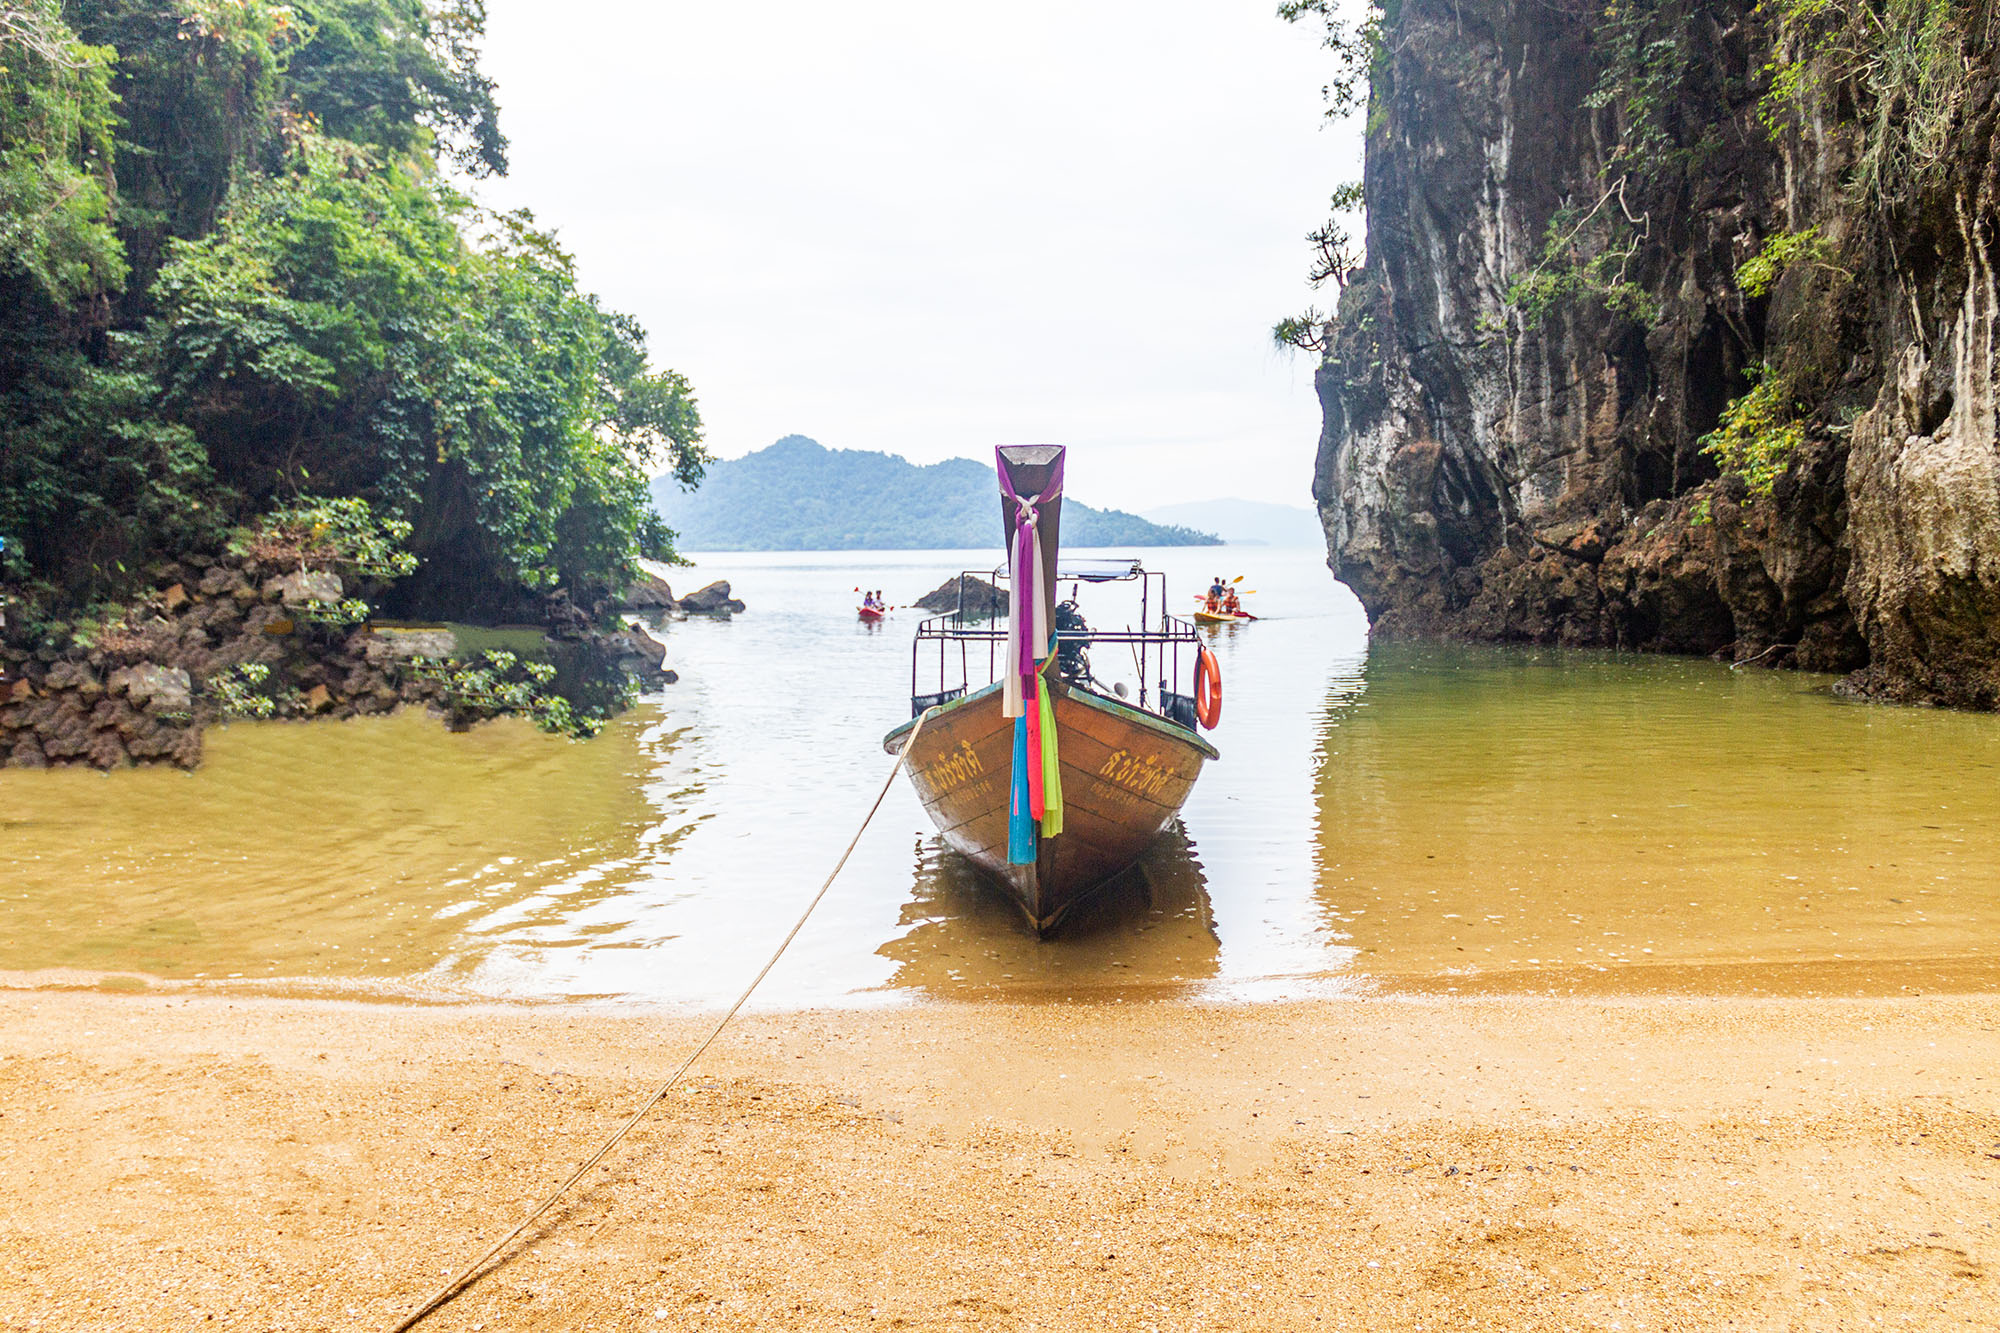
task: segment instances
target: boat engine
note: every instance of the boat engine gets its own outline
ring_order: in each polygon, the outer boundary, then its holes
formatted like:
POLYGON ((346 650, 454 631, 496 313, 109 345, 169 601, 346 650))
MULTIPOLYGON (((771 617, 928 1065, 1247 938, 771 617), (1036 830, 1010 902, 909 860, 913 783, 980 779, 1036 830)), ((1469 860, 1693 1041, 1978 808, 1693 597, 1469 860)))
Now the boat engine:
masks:
POLYGON ((1072 598, 1058 603, 1054 609, 1054 627, 1059 635, 1056 650, 1056 671, 1065 683, 1080 686, 1091 681, 1087 652, 1082 641, 1061 638, 1066 634, 1087 634, 1090 628, 1081 613, 1077 601, 1072 598))

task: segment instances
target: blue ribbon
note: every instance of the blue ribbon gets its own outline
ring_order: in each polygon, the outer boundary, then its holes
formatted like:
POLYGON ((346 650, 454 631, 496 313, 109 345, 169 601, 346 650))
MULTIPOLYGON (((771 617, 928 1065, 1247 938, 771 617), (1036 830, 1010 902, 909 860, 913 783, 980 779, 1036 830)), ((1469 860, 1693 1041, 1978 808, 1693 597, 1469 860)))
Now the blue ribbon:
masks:
POLYGON ((1014 719, 1014 741, 1009 811, 1009 836, 1008 859, 1011 864, 1020 865, 1033 864, 1036 859, 1036 831, 1030 800, 1027 743, 1027 723, 1025 715, 1014 719))

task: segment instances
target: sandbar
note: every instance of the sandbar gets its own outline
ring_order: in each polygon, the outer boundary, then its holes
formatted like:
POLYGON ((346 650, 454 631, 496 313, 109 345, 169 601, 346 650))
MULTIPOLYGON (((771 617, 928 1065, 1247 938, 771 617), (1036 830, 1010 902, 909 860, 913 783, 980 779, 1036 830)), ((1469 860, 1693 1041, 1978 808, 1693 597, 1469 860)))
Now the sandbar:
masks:
MULTIPOLYGON (((1779 1329, 2000 1328, 2000 996, 1916 993, 1859 999, 1395 996, 1230 1006, 1171 1000, 949 1004, 745 1016, 565 1206, 503 1264, 424 1323, 424 1330, 579 1329, 1779 1329)), ((122 994, 50 988, 0 991, 0 1323, 7 1329, 382 1329, 516 1221, 621 1121, 706 1029, 703 1016, 598 1006, 403 1005, 190 992, 122 994)))

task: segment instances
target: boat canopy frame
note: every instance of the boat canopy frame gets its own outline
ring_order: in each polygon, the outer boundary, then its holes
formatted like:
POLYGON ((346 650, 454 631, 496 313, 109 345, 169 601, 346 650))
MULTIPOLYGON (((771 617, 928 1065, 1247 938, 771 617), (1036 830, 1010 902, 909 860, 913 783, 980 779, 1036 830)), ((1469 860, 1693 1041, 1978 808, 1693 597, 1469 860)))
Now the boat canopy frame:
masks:
MULTIPOLYGON (((1204 641, 1193 622, 1168 612, 1165 572, 1146 569, 1136 558, 1062 560, 1055 582, 1137 582, 1140 586, 1140 628, 1055 630, 1056 646, 1126 645, 1133 654, 1138 672, 1137 708, 1192 731, 1197 730, 1193 695, 1173 688, 1182 681, 1182 651, 1189 653, 1188 669, 1191 674, 1204 641), (1155 604, 1159 607, 1158 628, 1146 628, 1155 604), (1157 696, 1148 688, 1157 670, 1157 696)), ((990 617, 976 617, 966 612, 967 581, 980 578, 1003 590, 1009 586, 1005 564, 989 570, 964 570, 958 576, 959 602, 956 609, 921 621, 912 644, 911 715, 965 696, 973 686, 978 644, 985 647, 986 677, 981 686, 997 681, 1008 633, 990 617), (927 647, 935 650, 935 690, 924 692, 927 647), (955 645, 959 662, 958 685, 949 685, 949 662, 955 645)), ((1135 701, 1120 700, 1129 708, 1135 701)))

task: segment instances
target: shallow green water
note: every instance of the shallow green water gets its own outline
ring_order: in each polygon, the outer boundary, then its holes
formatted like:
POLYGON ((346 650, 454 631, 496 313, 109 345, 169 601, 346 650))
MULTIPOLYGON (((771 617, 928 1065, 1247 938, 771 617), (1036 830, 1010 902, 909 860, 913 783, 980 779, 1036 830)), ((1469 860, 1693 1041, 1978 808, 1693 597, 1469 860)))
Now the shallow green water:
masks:
POLYGON ((1831 696, 1829 680, 1680 660, 1507 650, 1385 648, 1371 660, 1358 695, 1339 690, 1324 709, 1324 756, 1317 785, 1324 911, 1362 952, 1356 965, 1377 974, 1730 963, 1877 963, 1987 954, 2000 926, 2000 862, 1992 841, 2000 822, 2000 727, 1992 717, 1848 704, 1831 696))
MULTIPOLYGON (((1905 985, 1991 985, 2000 920, 2000 718, 1843 704, 1820 679, 1653 657, 1388 645, 1369 653, 1358 609, 1310 551, 1155 552, 1183 591, 1241 570, 1263 620, 1214 633, 1226 680, 1219 749, 1184 812, 1184 827, 1060 939, 1037 942, 967 864, 940 848, 907 786, 899 783, 836 889, 762 993, 770 1004, 869 1002, 901 995, 1055 997, 1123 989, 1241 999, 1340 989, 1876 990, 1905 985)), ((887 769, 879 737, 906 714, 914 614, 871 628, 853 619, 853 586, 881 587, 904 602, 984 554, 717 556, 684 581, 729 577, 753 609, 732 621, 688 620, 667 633, 681 682, 583 745, 504 722, 454 736, 423 715, 311 725, 242 724, 211 732, 200 772, 0 773, 0 970, 408 992, 710 1004, 733 994, 828 869, 887 769)), ((1102 625, 1134 614, 1104 600, 1085 609, 1102 625)))

